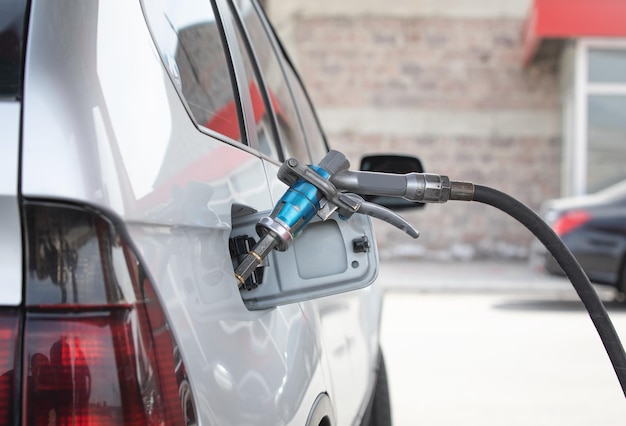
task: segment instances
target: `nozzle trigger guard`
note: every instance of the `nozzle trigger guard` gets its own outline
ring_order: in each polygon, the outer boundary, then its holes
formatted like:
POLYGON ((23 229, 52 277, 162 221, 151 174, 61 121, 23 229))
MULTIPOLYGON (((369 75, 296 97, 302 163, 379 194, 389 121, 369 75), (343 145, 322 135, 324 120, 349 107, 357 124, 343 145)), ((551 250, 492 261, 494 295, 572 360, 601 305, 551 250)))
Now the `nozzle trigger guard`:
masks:
POLYGON ((343 196, 350 199, 359 204, 358 210, 355 212, 358 213, 363 214, 382 220, 403 231, 414 239, 419 238, 420 232, 412 226, 413 225, 399 215, 389 209, 374 203, 366 202, 359 195, 350 193, 351 194, 343 194, 343 196))

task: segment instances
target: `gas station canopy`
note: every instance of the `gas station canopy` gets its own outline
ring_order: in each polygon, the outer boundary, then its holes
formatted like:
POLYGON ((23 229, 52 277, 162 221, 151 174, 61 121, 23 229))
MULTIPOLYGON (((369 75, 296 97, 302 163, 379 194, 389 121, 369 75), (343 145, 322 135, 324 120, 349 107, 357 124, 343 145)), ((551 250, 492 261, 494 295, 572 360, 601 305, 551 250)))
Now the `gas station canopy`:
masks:
POLYGON ((560 44, 567 39, 583 37, 600 37, 611 38, 615 37, 626 38, 626 1, 622 0, 533 0, 531 8, 524 24, 523 33, 524 54, 523 59, 525 65, 530 64, 539 58, 545 50, 551 50, 555 42, 560 44))

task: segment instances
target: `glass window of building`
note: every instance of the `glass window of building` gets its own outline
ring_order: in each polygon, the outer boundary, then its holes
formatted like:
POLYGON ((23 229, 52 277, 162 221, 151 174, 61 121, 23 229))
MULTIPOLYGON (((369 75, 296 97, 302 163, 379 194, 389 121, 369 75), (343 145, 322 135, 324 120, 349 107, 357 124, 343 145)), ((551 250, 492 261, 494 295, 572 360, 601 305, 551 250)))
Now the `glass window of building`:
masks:
POLYGON ((622 180, 626 179, 626 49, 593 47, 588 50, 587 58, 586 111, 587 130, 586 139, 587 165, 586 184, 587 192, 595 192, 622 180))

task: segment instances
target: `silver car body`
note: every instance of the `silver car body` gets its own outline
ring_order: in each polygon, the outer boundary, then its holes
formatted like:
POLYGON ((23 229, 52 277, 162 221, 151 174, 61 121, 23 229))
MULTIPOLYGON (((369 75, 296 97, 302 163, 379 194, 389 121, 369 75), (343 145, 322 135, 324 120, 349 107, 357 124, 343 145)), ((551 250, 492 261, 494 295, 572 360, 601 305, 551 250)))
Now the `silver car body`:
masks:
POLYGON ((233 208, 245 207, 259 211, 269 211, 286 187, 276 179, 278 163, 254 149, 219 137, 194 125, 156 48, 139 1, 117 0, 83 0, 79 2, 33 0, 31 6, 22 104, 16 101, 0 103, 2 143, 0 191, 2 271, 1 304, 13 306, 22 302, 18 195, 28 199, 59 200, 95 206, 122 219, 153 279, 181 351, 192 386, 199 424, 242 425, 307 424, 322 395, 328 395, 335 424, 352 424, 361 418, 374 386, 381 304, 381 293, 376 285, 339 295, 257 311, 247 309, 236 286, 228 247, 233 208), (174 176, 176 187, 154 183, 167 180, 163 176, 174 176))

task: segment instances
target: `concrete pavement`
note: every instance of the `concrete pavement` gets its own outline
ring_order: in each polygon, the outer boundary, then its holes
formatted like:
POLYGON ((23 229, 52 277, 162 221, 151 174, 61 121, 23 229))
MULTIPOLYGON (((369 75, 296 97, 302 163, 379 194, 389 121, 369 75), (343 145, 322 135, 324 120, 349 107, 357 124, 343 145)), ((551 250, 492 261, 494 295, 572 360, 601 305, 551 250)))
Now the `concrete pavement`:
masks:
MULTIPOLYGON (((548 276, 531 269, 525 261, 491 261, 455 262, 415 260, 382 262, 378 280, 386 290, 381 329, 381 341, 386 360, 394 424, 398 426, 428 425, 443 426, 469 425, 492 426, 582 426, 593 425, 616 426, 625 424, 626 407, 619 384, 596 332, 570 283, 566 278, 548 276)), ((626 340, 626 306, 612 301, 615 292, 607 287, 595 286, 606 305, 618 333, 626 340)))

